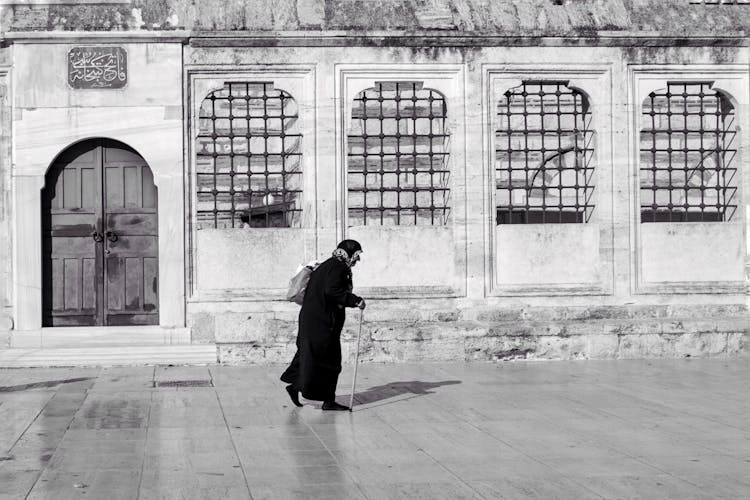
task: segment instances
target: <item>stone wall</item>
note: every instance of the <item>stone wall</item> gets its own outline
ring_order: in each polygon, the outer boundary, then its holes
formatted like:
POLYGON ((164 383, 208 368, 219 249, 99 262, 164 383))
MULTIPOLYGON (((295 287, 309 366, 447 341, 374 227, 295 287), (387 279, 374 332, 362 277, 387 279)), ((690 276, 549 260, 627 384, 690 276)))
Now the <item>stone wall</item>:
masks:
POLYGON ((331 30, 357 32, 374 30, 387 31, 434 31, 532 36, 549 35, 591 36, 597 32, 638 31, 679 36, 743 32, 750 20, 750 6, 745 4, 697 5, 687 0, 662 0, 657 2, 640 0, 434 0, 425 1, 405 0, 386 0, 375 2, 351 0, 133 0, 129 2, 106 1, 99 3, 68 4, 36 2, 20 2, 0 7, 0 31, 91 30, 168 30, 178 28, 200 31, 264 31, 331 30))
MULTIPOLYGON (((305 142, 302 154, 315 157, 315 199, 306 209, 315 213, 299 231, 306 241, 306 254, 291 262, 261 237, 263 229, 254 229, 252 245, 243 242, 251 233, 229 230, 221 239, 194 238, 189 253, 201 256, 224 255, 227 239, 236 241, 236 248, 250 248, 248 269, 266 264, 275 275, 273 294, 254 279, 263 273, 239 271, 231 275, 234 288, 203 290, 201 261, 195 259, 186 319, 196 342, 216 342, 222 362, 285 362, 294 354, 298 306, 282 302, 282 284, 302 261, 326 258, 338 239, 349 236, 366 240, 364 259, 354 270, 355 291, 368 298, 361 348, 363 359, 372 361, 648 358, 655 357, 736 356, 744 347, 748 328, 745 236, 747 222, 742 216, 731 223, 695 223, 687 230, 667 224, 640 224, 636 202, 638 194, 637 142, 629 143, 631 99, 635 89, 685 77, 681 65, 700 68, 687 76, 715 81, 738 99, 738 115, 748 119, 746 49, 713 47, 591 48, 520 47, 417 50, 373 47, 287 48, 187 47, 186 62, 198 82, 205 67, 213 79, 219 69, 237 81, 243 73, 232 67, 267 67, 268 80, 278 83, 273 62, 315 74, 315 85, 301 105, 316 109, 314 150, 305 142), (428 81, 437 70, 465 75, 464 88, 450 77, 430 83, 446 95, 452 130, 450 150, 452 215, 446 240, 438 243, 421 235, 419 227, 348 226, 337 180, 345 167, 336 150, 344 139, 336 117, 358 91, 378 80, 378 70, 393 78, 428 81), (596 140, 596 198, 592 217, 588 224, 569 224, 494 226, 490 176, 494 170, 483 145, 489 127, 481 126, 492 106, 486 99, 537 76, 567 80, 590 96, 596 140), (662 72, 632 72, 642 64, 661 65, 662 72), (690 247, 675 243, 684 232, 690 247)), ((357 311, 351 311, 344 335, 345 360, 352 358, 357 329, 357 311)), ((206 268, 209 274, 244 266, 240 250, 233 259, 219 259, 206 268)), ((191 85, 194 109, 203 97, 200 85, 191 85)), ((747 187, 748 157, 742 157, 742 185, 747 187)), ((246 74, 248 79, 263 78, 260 70, 246 74)))
MULTIPOLYGON (((746 350, 747 310, 744 305, 589 307, 499 306, 494 308, 476 304, 472 307, 465 303, 458 307, 459 300, 433 310, 438 305, 409 301, 400 301, 386 310, 378 303, 365 311, 360 348, 360 360, 379 362, 406 361, 488 361, 554 359, 625 359, 695 357, 733 357, 746 350)), ((220 361, 226 363, 268 363, 289 361, 295 352, 296 316, 298 309, 285 308, 279 311, 203 313, 190 316, 194 339, 217 342, 220 361)), ((351 310, 342 337, 343 358, 347 363, 353 360, 358 330, 358 311, 351 310)))
MULTIPOLYGON (((169 245, 169 278, 162 281, 172 304, 166 326, 178 326, 184 317, 195 342, 216 343, 222 362, 285 362, 293 356, 298 307, 283 301, 284 284, 299 263, 326 258, 337 241, 350 235, 366 243, 364 260, 355 271, 356 291, 368 298, 361 349, 365 361, 633 358, 737 355, 748 340, 747 196, 743 195, 737 222, 723 227, 654 225, 644 230, 637 216, 638 170, 630 114, 653 82, 687 78, 715 82, 736 99, 739 125, 748 130, 748 50, 744 30, 750 21, 750 5, 698 5, 685 0, 646 1, 642 0, 390 0, 376 3, 356 0, 136 0, 82 4, 6 3, 0 7, 0 30, 21 56, 15 63, 19 89, 17 167, 40 177, 56 151, 88 134, 141 134, 148 144, 186 150, 184 166, 179 151, 163 162, 166 189, 160 186, 160 209, 174 219, 161 233, 161 243, 169 245), (300 105, 305 179, 302 227, 274 231, 222 228, 199 232, 193 205, 195 144, 178 144, 181 125, 189 142, 195 135, 180 118, 194 114, 207 94, 231 81, 271 82, 293 95, 300 105), (344 195, 347 107, 356 94, 382 80, 418 81, 447 97, 450 123, 451 224, 440 228, 348 227, 344 195), (490 122, 498 95, 528 78, 568 81, 591 99, 597 152, 596 207, 588 224, 498 227, 494 218, 490 122), (156 109, 155 122, 170 121, 170 139, 156 143, 143 125, 143 112, 103 118, 103 102, 65 88, 61 66, 34 66, 40 54, 61 64, 65 49, 80 38, 64 39, 67 32, 109 32, 102 39, 130 45, 146 66, 158 58, 170 69, 169 104, 152 90, 166 81, 159 70, 140 71, 142 87, 131 84, 123 94, 123 109, 140 99, 144 108, 156 109), (38 145, 30 139, 51 122, 61 134, 56 143, 38 145), (60 101, 82 116, 96 115, 94 120, 71 118, 60 101), (99 128, 77 129, 92 120, 99 128)), ((0 154, 0 284, 10 284, 9 152, 10 108, 4 105, 0 154)), ((345 359, 352 360, 358 313, 352 310, 344 334, 345 359)), ((742 144, 739 191, 750 193, 747 145, 742 144)), ((11 315, 0 310, 0 346, 6 344, 11 315)), ((3 310, 10 311, 10 292, 0 287, 3 310)), ((39 248, 30 235, 21 246, 30 254, 39 248)), ((25 323, 36 325, 39 314, 29 309, 25 323)), ((8 49, 0 49, 0 61, 10 62, 8 49)), ((32 223, 19 225, 37 236, 32 223)), ((0 79, 0 93, 11 88, 0 79)))
POLYGON ((11 234, 11 226, 12 204, 10 179, 11 151, 11 115, 10 78, 7 71, 10 65, 10 55, 11 49, 0 47, 0 346, 8 345, 9 333, 13 326, 11 304, 12 291, 11 252, 12 239, 11 234))

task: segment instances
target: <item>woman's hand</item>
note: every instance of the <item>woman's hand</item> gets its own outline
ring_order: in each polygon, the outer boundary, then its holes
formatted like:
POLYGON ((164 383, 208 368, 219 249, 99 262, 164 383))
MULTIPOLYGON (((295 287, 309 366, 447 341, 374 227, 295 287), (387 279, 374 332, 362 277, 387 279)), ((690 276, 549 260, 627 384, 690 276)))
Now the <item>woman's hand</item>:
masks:
POLYGON ((366 306, 365 300, 362 298, 361 297, 358 303, 357 301, 356 307, 357 307, 362 310, 364 310, 366 306))

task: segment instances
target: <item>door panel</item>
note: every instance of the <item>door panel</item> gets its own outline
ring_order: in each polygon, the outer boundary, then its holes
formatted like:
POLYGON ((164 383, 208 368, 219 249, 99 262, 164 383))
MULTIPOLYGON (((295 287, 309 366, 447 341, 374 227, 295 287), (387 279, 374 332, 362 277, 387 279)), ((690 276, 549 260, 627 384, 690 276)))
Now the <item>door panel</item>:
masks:
POLYGON ((80 143, 67 150, 49 170, 42 196, 43 294, 43 326, 84 325, 101 324, 102 317, 99 297, 103 288, 100 277, 102 264, 101 247, 91 235, 101 226, 102 214, 99 168, 100 158, 96 144, 80 143))
POLYGON ((135 236, 138 235, 155 236, 157 231, 157 226, 158 222, 156 213, 145 213, 145 209, 143 213, 139 214, 121 213, 111 213, 107 214, 107 226, 115 231, 119 234, 135 236))
POLYGON ((48 173, 43 194, 43 322, 45 326, 68 325, 99 325, 158 324, 158 243, 157 194, 150 168, 138 154, 126 145, 110 140, 92 140, 72 147, 61 155, 48 173))
POLYGON ((143 258, 144 288, 144 300, 143 309, 150 312, 158 310, 158 258, 143 258))
POLYGON ((105 250, 106 263, 105 274, 106 316, 110 324, 158 324, 158 300, 147 300, 147 288, 157 288, 158 270, 146 265, 146 261, 158 262, 158 226, 155 188, 150 169, 142 158, 123 148, 108 143, 105 147, 104 157, 109 160, 104 164, 106 229, 105 250), (146 275, 147 270, 154 275, 146 275))

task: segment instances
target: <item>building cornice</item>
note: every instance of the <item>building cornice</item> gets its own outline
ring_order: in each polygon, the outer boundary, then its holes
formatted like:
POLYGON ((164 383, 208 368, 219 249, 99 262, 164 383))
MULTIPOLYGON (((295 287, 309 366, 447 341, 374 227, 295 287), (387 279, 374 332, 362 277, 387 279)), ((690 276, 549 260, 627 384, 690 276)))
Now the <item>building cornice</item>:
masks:
POLYGON ((448 31, 372 31, 364 32, 342 31, 236 31, 143 30, 137 31, 14 31, 0 33, 0 43, 183 43, 198 47, 339 47, 353 46, 374 47, 447 47, 586 46, 637 47, 740 47, 748 45, 748 35, 743 32, 728 33, 721 36, 708 35, 675 36, 649 32, 602 31, 575 34, 553 35, 530 32, 523 34, 491 34, 448 31))
POLYGON ((83 43, 87 44, 100 43, 188 43, 190 32, 183 30, 173 30, 157 31, 144 30, 140 31, 10 31, 0 33, 0 42, 11 43, 49 43, 53 44, 62 43, 83 43))

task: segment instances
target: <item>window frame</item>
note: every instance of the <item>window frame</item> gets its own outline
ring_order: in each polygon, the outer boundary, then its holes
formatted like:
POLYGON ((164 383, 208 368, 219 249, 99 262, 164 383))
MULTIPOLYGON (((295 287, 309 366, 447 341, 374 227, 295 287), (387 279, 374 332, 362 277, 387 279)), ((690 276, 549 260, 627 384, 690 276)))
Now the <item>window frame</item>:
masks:
MULTIPOLYGON (((275 89, 284 90, 295 99, 299 112, 299 132, 304 139, 302 143, 302 227, 290 228, 252 228, 261 231, 300 231, 304 236, 306 260, 317 259, 319 211, 317 188, 318 148, 316 111, 317 105, 316 80, 316 64, 250 65, 222 64, 218 65, 192 64, 184 66, 184 93, 187 97, 183 112, 185 155, 184 209, 186 230, 184 247, 186 270, 186 294, 189 301, 210 301, 241 300, 262 301, 272 297, 283 297, 283 290, 259 287, 231 289, 231 294, 224 290, 200 289, 197 280, 197 234, 196 143, 198 132, 198 119, 202 102, 212 91, 222 89, 226 83, 272 82, 275 89)), ((229 228, 225 231, 242 231, 238 228, 229 228)))
POLYGON ((613 67, 607 63, 591 64, 489 64, 483 64, 482 105, 484 126, 485 210, 485 295, 492 297, 531 296, 572 296, 611 295, 614 291, 614 248, 607 242, 612 240, 614 233, 613 190, 613 130, 612 115, 614 111, 612 74, 613 67), (594 133, 594 168, 592 183, 595 187, 592 202, 595 208, 588 223, 562 224, 505 224, 501 225, 529 234, 555 226, 569 226, 568 231, 590 231, 598 242, 595 251, 598 256, 598 267, 595 278, 570 282, 545 282, 542 278, 538 283, 514 282, 500 282, 498 263, 498 236, 495 165, 495 138, 497 107, 499 99, 507 90, 519 87, 525 80, 568 81, 568 86, 582 92, 590 103, 591 129, 594 133))
POLYGON ((746 289, 745 280, 670 280, 648 281, 648 260, 644 246, 647 235, 657 231, 670 231, 673 223, 687 227, 712 226, 726 236, 731 235, 740 242, 742 256, 747 254, 748 220, 745 193, 749 193, 748 156, 750 142, 745 131, 750 129, 747 111, 750 100, 750 77, 745 64, 696 64, 692 65, 632 65, 628 67, 628 90, 630 169, 630 252, 630 286, 632 294, 691 294, 744 293, 746 289), (640 209, 641 205, 640 180, 640 129, 642 104, 650 92, 665 88, 669 81, 704 83, 712 81, 712 89, 723 93, 735 108, 735 118, 739 132, 737 167, 737 191, 735 195, 738 209, 733 220, 719 224, 712 221, 645 224, 641 222, 640 209))
POLYGON ((361 289, 363 293, 375 298, 428 298, 465 297, 467 293, 467 278, 468 274, 466 241, 468 232, 466 220, 466 121, 467 103, 465 99, 466 85, 466 65, 458 63, 395 64, 391 63, 338 63, 333 66, 336 84, 334 99, 338 106, 335 125, 336 155, 335 163, 336 177, 336 204, 335 239, 343 239, 360 229, 372 230, 385 228, 403 232, 405 236, 411 231, 429 228, 450 232, 452 244, 450 255, 455 270, 447 276, 443 285, 414 285, 374 286, 361 289), (445 128, 451 132, 450 155, 447 166, 450 171, 451 214, 448 224, 439 226, 416 225, 382 226, 349 226, 347 199, 347 163, 348 143, 347 138, 351 121, 352 100, 361 91, 372 87, 378 82, 421 82, 424 88, 428 88, 441 92, 446 100, 448 112, 445 128))

